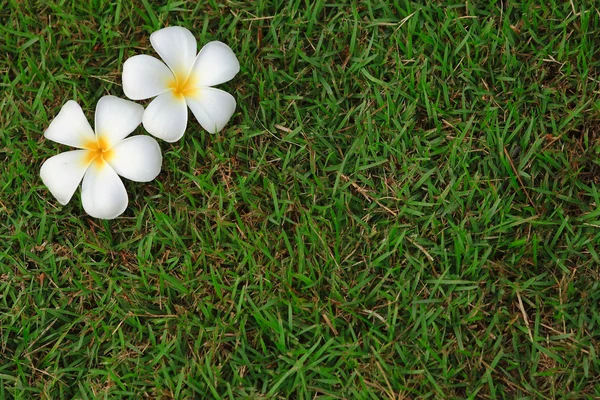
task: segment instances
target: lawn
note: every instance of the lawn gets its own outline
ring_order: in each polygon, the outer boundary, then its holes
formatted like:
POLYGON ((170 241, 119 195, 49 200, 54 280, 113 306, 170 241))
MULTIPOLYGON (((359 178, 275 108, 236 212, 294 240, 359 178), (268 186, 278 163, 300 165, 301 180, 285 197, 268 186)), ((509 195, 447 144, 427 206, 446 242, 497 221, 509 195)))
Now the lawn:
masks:
POLYGON ((600 398, 600 1, 554 0, 455 1, 287 2, 4 0, 0 16, 0 399, 200 398, 391 399, 412 398, 600 398), (124 97, 121 82, 123 61, 136 54, 155 54, 148 39, 152 32, 173 24, 190 28, 201 46, 212 40, 224 41, 235 51, 242 69, 235 79, 219 87, 235 95, 238 110, 219 134, 207 134, 191 115, 186 135, 177 143, 160 142, 164 159, 161 174, 152 183, 125 182, 130 201, 124 216, 112 221, 93 219, 83 212, 79 189, 68 206, 61 206, 42 184, 38 173, 43 160, 68 149, 44 138, 43 133, 67 99, 77 100, 91 121, 97 100, 107 94, 124 97))

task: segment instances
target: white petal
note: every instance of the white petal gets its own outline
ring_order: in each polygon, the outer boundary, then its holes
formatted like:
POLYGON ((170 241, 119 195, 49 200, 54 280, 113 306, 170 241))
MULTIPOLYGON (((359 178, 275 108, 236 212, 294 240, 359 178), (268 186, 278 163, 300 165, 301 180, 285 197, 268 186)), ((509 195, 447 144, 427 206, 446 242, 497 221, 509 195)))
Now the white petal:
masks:
POLYGON ((108 143, 109 148, 123 139, 136 129, 137 126, 141 123, 144 110, 143 106, 134 102, 113 96, 104 96, 97 103, 95 118, 95 130, 98 138, 104 138, 108 143))
POLYGON ((84 210, 92 217, 104 219, 113 219, 122 214, 126 209, 128 202, 128 197, 124 186, 121 180, 115 171, 106 162, 98 166, 94 162, 87 171, 84 177, 82 187, 82 202, 84 210))
POLYGON ((58 200, 60 204, 65 205, 69 202, 80 183, 91 161, 86 156, 88 152, 85 150, 76 150, 62 153, 50 158, 43 163, 40 170, 40 175, 42 180, 54 197, 58 200))
POLYGON ((126 60, 123 66, 123 73, 122 77, 123 85, 123 90, 126 96, 133 100, 142 100, 154 97, 169 90, 169 86, 174 80, 174 76, 170 69, 161 61, 153 57, 145 55, 137 55, 126 60))
POLYGON ((48 139, 58 143, 80 148, 85 148, 87 144, 91 141, 95 142, 95 138, 94 133, 81 108, 75 101, 69 100, 64 104, 59 113, 54 119, 43 135, 48 139))
POLYGON ((190 108, 198 121, 204 129, 211 133, 219 132, 227 123, 235 111, 236 105, 236 101, 232 95, 224 91, 218 89, 206 87, 199 89, 195 95, 191 97, 186 97, 187 104, 190 108))
POLYGON ((185 80, 194 62, 197 52, 197 45, 196 40, 191 32, 183 27, 174 26, 162 29, 151 34, 150 39, 152 45, 157 52, 170 68, 176 76, 181 80, 185 80))
POLYGON ((188 113, 185 99, 181 96, 176 95, 171 91, 160 95, 151 102, 146 109, 143 115, 143 126, 152 135, 168 142, 173 142, 179 140, 184 134, 187 124, 188 113))
POLYGON ((138 135, 133 137, 128 138, 119 143, 112 148, 112 155, 109 163, 118 175, 137 182, 148 182, 154 179, 161 171, 162 157, 161 150, 156 140, 149 136, 138 135))
POLYGON ((206 44, 201 50, 196 59, 192 69, 192 73, 195 79, 194 82, 199 86, 212 86, 232 80, 240 69, 239 62, 230 47, 223 43, 218 41, 214 41, 206 44))

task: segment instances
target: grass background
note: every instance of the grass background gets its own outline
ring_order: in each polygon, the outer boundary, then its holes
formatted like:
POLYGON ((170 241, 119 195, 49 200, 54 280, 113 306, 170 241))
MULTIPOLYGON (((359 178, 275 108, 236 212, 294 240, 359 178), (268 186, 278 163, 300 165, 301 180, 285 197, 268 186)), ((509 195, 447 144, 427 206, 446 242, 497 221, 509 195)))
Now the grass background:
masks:
POLYGON ((0 398, 299 398, 600 398, 600 228, 600 77, 600 3, 596 1, 410 1, 330 2, 104 1, 2 1, 0 17, 0 398), (131 201, 123 217, 109 222, 86 217, 77 192, 70 204, 62 208, 38 179, 41 162, 67 148, 44 139, 42 133, 67 99, 78 100, 91 121, 97 99, 106 94, 122 95, 121 76, 123 61, 136 54, 154 54, 148 35, 169 24, 189 27, 200 45, 218 39, 230 45, 240 60, 241 71, 233 81, 221 86, 235 95, 239 107, 227 127, 217 135, 205 134, 192 116, 185 137, 176 144, 160 143, 164 153, 163 172, 149 185, 125 181, 131 201))

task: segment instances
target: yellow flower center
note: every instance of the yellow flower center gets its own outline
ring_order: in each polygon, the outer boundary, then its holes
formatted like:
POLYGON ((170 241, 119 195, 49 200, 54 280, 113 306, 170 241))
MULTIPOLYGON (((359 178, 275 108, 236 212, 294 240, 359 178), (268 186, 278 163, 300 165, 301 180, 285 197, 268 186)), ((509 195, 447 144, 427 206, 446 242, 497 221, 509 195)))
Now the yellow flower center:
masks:
POLYGON ((176 77, 172 80, 168 86, 172 90, 175 95, 179 97, 184 96, 192 96, 197 90, 196 84, 196 80, 190 76, 185 79, 179 79, 176 77))
POLYGON ((100 137, 95 140, 88 141, 84 147, 88 150, 85 159, 85 163, 88 164, 93 162, 98 167, 102 167, 104 163, 110 161, 114 154, 113 150, 108 148, 108 143, 105 138, 100 137))

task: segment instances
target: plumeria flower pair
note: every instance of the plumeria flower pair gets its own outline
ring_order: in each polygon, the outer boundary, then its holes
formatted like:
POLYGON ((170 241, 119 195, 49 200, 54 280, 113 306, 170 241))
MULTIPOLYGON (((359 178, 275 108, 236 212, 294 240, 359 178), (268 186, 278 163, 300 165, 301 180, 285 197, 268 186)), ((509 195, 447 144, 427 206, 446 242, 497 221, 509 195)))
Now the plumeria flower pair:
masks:
POLYGON ((126 96, 133 100, 142 100, 157 96, 146 108, 136 103, 113 96, 103 96, 97 104, 95 118, 95 133, 89 124, 80 106, 72 100, 67 102, 45 132, 45 137, 56 142, 78 148, 52 157, 43 163, 40 173, 42 180, 60 204, 67 205, 82 180, 82 202, 84 210, 92 217, 107 219, 116 218, 124 212, 128 204, 127 192, 119 176, 138 182, 150 182, 161 172, 162 158, 160 147, 154 138, 142 135, 127 138, 141 123, 150 134, 169 142, 177 141, 182 137, 187 127, 188 107, 205 130, 215 133, 223 129, 235 111, 236 101, 230 94, 211 86, 230 81, 239 71, 239 64, 233 51, 226 45, 218 41, 210 42, 196 55, 196 40, 189 30, 181 27, 168 27, 153 33, 150 37, 151 44, 167 65, 152 56, 140 55, 132 57, 125 62, 123 70, 123 88, 126 96))

